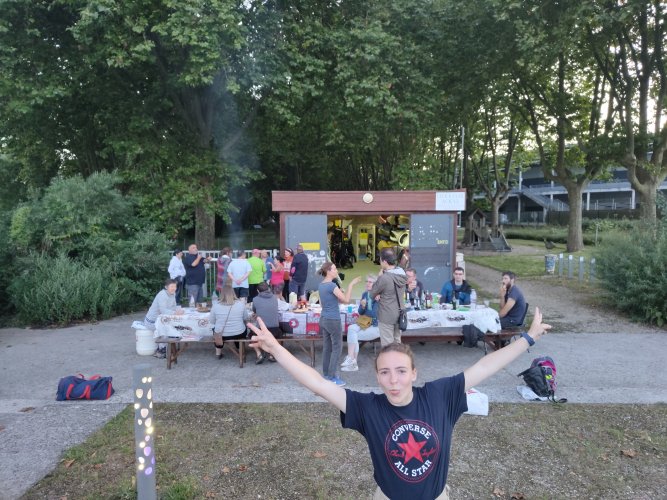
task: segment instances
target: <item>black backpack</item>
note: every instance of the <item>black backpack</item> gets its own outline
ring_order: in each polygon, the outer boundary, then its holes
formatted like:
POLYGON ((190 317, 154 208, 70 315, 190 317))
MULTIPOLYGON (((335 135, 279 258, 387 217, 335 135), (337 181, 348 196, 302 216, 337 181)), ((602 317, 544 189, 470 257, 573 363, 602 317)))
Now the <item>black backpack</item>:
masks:
POLYGON ((523 378, 525 383, 537 396, 546 397, 553 402, 566 402, 568 399, 562 398, 556 401, 555 394, 557 386, 556 374, 557 372, 555 363, 551 357, 547 356, 543 356, 533 359, 530 367, 517 375, 523 378))
POLYGON ((484 333, 478 328, 473 325, 463 325, 462 329, 463 335, 463 346, 467 347, 472 348, 476 347, 479 341, 483 341, 484 337, 484 333))

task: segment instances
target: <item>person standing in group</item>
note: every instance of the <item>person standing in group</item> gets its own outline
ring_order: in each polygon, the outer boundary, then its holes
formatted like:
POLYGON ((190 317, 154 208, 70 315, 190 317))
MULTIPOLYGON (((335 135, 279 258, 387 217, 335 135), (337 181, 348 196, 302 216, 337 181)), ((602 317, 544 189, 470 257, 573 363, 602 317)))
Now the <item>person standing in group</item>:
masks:
POLYGON ((500 289, 500 308, 499 313, 501 328, 509 328, 521 326, 525 317, 526 302, 523 294, 519 287, 515 284, 516 274, 510 271, 505 271, 502 276, 502 281, 500 289))
POLYGON ((284 261, 283 265, 284 271, 283 277, 284 281, 283 296, 286 302, 289 302, 290 285, 291 277, 291 267, 294 255, 294 251, 290 248, 286 248, 284 252, 284 261))
MULTIPOLYGON (((529 331, 505 347, 482 357, 479 361, 458 374, 428 382, 422 387, 413 387, 418 375, 410 345, 394 343, 383 346, 375 361, 376 378, 382 393, 363 393, 344 389, 320 376, 314 369, 297 359, 278 342, 259 319, 258 326, 247 325, 255 334, 254 345, 273 355, 277 361, 292 377, 306 388, 327 401, 340 411, 340 419, 342 427, 358 431, 367 442, 373 467, 373 478, 377 484, 374 499, 449 499, 450 488, 447 484, 453 429, 460 416, 468 410, 466 391, 478 385, 507 366, 518 358, 550 329, 550 325, 542 323, 542 313, 537 308, 529 331)), ((527 418, 521 425, 528 426, 534 423, 527 418)))
POLYGON ((227 276, 227 270, 228 266, 232 259, 231 257, 232 251, 230 247, 226 247, 222 249, 220 254, 217 260, 216 272, 216 291, 218 295, 221 293, 223 285, 226 280, 227 276))
MULTIPOLYGON (((213 324, 213 333, 216 357, 220 360, 223 356, 223 347, 224 341, 233 341, 247 338, 247 330, 245 322, 248 320, 245 297, 241 298, 237 297, 231 285, 232 280, 226 280, 221 291, 218 301, 214 302, 211 309, 210 317, 213 324)), ((261 353, 260 347, 255 346, 256 353, 261 353)), ((235 342, 237 350, 239 347, 239 343, 235 342)))
POLYGON ((183 285, 183 281, 186 275, 186 271, 182 261, 183 257, 183 251, 178 249, 174 251, 168 267, 168 272, 170 276, 170 279, 176 280, 177 284, 177 288, 175 294, 176 302, 179 303, 182 295, 183 285))
POLYGON ((203 301, 203 287, 206 277, 205 263, 210 261, 209 257, 204 258, 199 252, 196 244, 191 244, 188 248, 188 252, 184 257, 183 262, 186 272, 186 289, 190 301, 194 300, 195 304, 203 301))
POLYGON ((269 262, 270 274, 269 284, 270 284, 273 290, 280 285, 281 293, 284 286, 284 259, 278 255, 272 262, 269 262))
POLYGON ((260 257, 263 261, 265 265, 266 273, 265 271, 264 281, 268 283, 271 278, 271 269, 270 265, 274 262, 274 258, 269 250, 263 249, 265 250, 261 250, 261 254, 260 257))
POLYGON ((381 269, 377 280, 370 291, 371 296, 376 300, 380 300, 377 316, 381 342, 382 346, 395 342, 400 343, 401 333, 398 324, 399 313, 402 306, 401 302, 405 294, 405 287, 408 280, 404 270, 396 265, 396 257, 394 251, 390 248, 385 248, 380 253, 380 263, 381 269))
POLYGON ((249 288, 248 277, 252 271, 252 268, 247 259, 244 251, 240 250, 238 253, 238 258, 232 260, 228 265, 227 274, 231 281, 231 286, 237 298, 243 298, 247 300, 249 293, 249 288))
POLYGON ((290 293, 293 292, 297 294, 297 299, 302 300, 306 300, 305 291, 305 285, 307 280, 309 263, 307 255, 304 252, 304 247, 300 244, 296 248, 296 253, 292 261, 290 271, 291 276, 290 285, 290 293))
POLYGON ((371 341, 380 337, 377 318, 377 313, 379 302, 372 298, 370 291, 377 280, 377 275, 369 274, 366 280, 366 290, 362 295, 358 308, 359 318, 367 317, 366 322, 370 317, 370 324, 364 327, 359 324, 359 320, 354 324, 349 325, 347 331, 347 339, 348 353, 345 359, 341 365, 341 371, 358 371, 358 365, 359 341, 371 341))
POLYGON ((445 282, 441 290, 441 303, 451 303, 454 297, 458 300, 458 303, 467 305, 470 304, 472 290, 468 282, 464 278, 464 269, 461 267, 456 267, 453 271, 453 279, 449 281, 445 282))
POLYGON ((260 250, 256 248, 252 250, 252 256, 246 261, 251 265, 252 270, 248 277, 249 293, 248 302, 251 302, 257 294, 257 285, 264 281, 264 277, 266 272, 265 262, 260 258, 261 254, 260 250))
POLYGON ((339 361, 342 348, 342 326, 340 316, 339 303, 349 304, 353 286, 360 282, 361 278, 356 276, 350 283, 345 293, 333 281, 339 276, 335 265, 331 262, 324 262, 318 273, 324 277, 318 288, 322 308, 319 325, 320 334, 323 339, 323 377, 339 386, 344 386, 345 382, 338 377, 339 361))

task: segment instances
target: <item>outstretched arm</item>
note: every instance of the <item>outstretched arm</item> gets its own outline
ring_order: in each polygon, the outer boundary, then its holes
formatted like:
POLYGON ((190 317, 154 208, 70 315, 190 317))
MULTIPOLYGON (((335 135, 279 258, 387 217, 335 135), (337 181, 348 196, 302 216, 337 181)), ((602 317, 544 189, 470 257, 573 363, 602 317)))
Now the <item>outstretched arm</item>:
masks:
MULTIPOLYGON (((464 371, 466 391, 498 372, 522 354, 529 346, 528 341, 522 337, 516 341, 511 343, 505 347, 485 356, 476 363, 464 371)), ((542 323, 542 315, 538 307, 536 308, 533 320, 527 334, 536 341, 550 329, 551 325, 542 323)))
POLYGON ((334 288, 334 295, 338 298, 339 302, 346 304, 350 302, 352 291, 353 286, 361 281, 361 277, 358 276, 353 279, 349 285, 345 293, 344 293, 338 288, 334 288))
POLYGON ((257 318, 259 328, 249 322, 247 326, 253 331, 256 336, 252 337, 250 345, 253 349, 258 347, 272 355, 281 366, 285 369, 302 385, 329 402, 345 414, 346 408, 346 395, 345 390, 331 382, 326 380, 315 370, 297 359, 278 342, 267 328, 261 318, 257 318))

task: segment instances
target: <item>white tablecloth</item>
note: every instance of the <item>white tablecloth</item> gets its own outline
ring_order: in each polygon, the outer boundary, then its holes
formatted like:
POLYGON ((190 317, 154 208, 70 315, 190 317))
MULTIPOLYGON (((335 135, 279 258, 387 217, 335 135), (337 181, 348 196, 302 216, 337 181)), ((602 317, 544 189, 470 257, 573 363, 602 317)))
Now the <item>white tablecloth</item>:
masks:
MULTIPOLYGON (((293 334, 300 335, 308 334, 313 335, 319 334, 319 328, 320 312, 316 312, 310 311, 306 313, 297 313, 289 311, 281 314, 281 322, 288 322, 292 328, 293 334)), ((341 323, 346 333, 349 325, 355 322, 358 315, 356 309, 351 313, 340 311, 341 323)))
POLYGON ((155 337, 178 337, 176 338, 195 336, 208 336, 212 335, 212 325, 210 321, 210 313, 201 313, 187 307, 185 315, 159 315, 156 324, 155 337))
POLYGON ((412 330, 421 328, 442 327, 460 327, 464 325, 472 324, 484 332, 496 333, 501 330, 499 317, 497 311, 491 308, 482 306, 477 306, 476 310, 453 310, 431 309, 417 311, 413 310, 408 311, 408 330, 412 330))

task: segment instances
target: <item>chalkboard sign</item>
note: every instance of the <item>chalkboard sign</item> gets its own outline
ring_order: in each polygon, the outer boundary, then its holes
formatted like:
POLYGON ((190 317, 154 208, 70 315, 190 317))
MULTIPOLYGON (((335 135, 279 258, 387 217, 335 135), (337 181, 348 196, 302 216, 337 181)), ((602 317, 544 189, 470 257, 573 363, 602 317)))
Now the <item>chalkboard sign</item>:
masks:
POLYGON ((455 242, 455 230, 454 226, 455 214, 412 214, 410 224, 410 240, 411 266, 415 268, 418 277, 422 282, 426 290, 439 292, 445 281, 451 280, 452 264, 452 246, 455 242))

